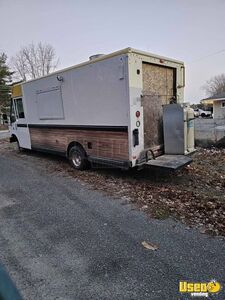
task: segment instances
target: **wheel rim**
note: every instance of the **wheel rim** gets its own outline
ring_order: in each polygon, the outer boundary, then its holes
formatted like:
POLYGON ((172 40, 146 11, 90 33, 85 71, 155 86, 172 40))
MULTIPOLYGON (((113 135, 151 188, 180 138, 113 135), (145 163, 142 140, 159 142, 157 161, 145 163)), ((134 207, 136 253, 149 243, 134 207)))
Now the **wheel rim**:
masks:
POLYGON ((75 151, 72 155, 72 161, 74 165, 74 166, 79 167, 81 165, 82 159, 80 154, 76 152, 75 151))

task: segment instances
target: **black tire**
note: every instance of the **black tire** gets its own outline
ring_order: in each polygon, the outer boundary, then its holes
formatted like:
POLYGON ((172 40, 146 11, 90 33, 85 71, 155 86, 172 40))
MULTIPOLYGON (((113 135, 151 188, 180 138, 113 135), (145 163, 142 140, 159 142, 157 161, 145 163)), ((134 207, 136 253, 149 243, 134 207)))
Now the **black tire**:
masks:
POLYGON ((16 144, 16 150, 17 152, 21 152, 25 149, 24 148, 20 147, 19 141, 17 139, 16 144))
POLYGON ((78 170, 83 170, 87 169, 89 164, 88 163, 87 157, 85 152, 81 147, 77 146, 72 146, 69 151, 69 160, 72 167, 78 170))
POLYGON ((205 113, 202 113, 201 116, 203 118, 207 117, 206 116, 205 113))

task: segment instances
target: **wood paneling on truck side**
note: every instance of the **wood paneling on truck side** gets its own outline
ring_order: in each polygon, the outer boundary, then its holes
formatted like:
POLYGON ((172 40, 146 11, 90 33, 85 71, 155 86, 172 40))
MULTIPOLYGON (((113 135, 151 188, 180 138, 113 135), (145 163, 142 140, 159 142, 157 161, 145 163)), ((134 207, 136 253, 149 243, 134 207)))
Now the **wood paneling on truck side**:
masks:
POLYGON ((88 155, 101 158, 108 158, 118 160, 129 160, 128 147, 128 132, 126 131, 91 130, 81 130, 74 128, 32 128, 31 126, 30 130, 31 140, 31 144, 32 148, 47 150, 58 152, 66 155, 67 150, 68 146, 71 142, 75 141, 81 144, 85 150, 88 155))

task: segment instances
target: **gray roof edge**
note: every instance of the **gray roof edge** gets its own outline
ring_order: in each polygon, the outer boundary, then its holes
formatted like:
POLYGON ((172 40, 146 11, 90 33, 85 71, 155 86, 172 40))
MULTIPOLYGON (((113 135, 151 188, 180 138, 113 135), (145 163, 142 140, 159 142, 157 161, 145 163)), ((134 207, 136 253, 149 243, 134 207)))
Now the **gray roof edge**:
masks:
POLYGON ((213 96, 211 96, 207 98, 202 99, 201 101, 208 100, 221 100, 225 99, 225 92, 223 93, 217 94, 213 96))

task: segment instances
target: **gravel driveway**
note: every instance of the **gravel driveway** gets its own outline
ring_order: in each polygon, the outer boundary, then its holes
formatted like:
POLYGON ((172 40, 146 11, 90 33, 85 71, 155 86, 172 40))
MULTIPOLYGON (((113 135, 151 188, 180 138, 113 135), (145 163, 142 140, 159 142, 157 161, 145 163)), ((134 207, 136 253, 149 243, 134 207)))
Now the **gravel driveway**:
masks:
MULTIPOLYGON (((18 155, 9 155, 2 152, 0 158, 0 261, 5 265, 25 299, 30 300, 49 299, 74 300, 85 299, 156 299, 161 300, 190 299, 190 296, 178 294, 179 280, 198 281, 208 281, 215 278, 225 287, 225 242, 223 238, 204 235, 198 232, 170 219, 162 220, 151 219, 142 212, 137 210, 123 199, 115 199, 100 191, 93 190, 88 183, 66 173, 54 171, 50 168, 43 168, 47 161, 39 156, 26 154, 18 155), (142 244, 143 240, 159 248, 154 251, 146 249, 142 244)), ((211 299, 225 299, 224 288, 218 295, 211 299)), ((57 166, 61 161, 59 157, 50 163, 57 166)))

